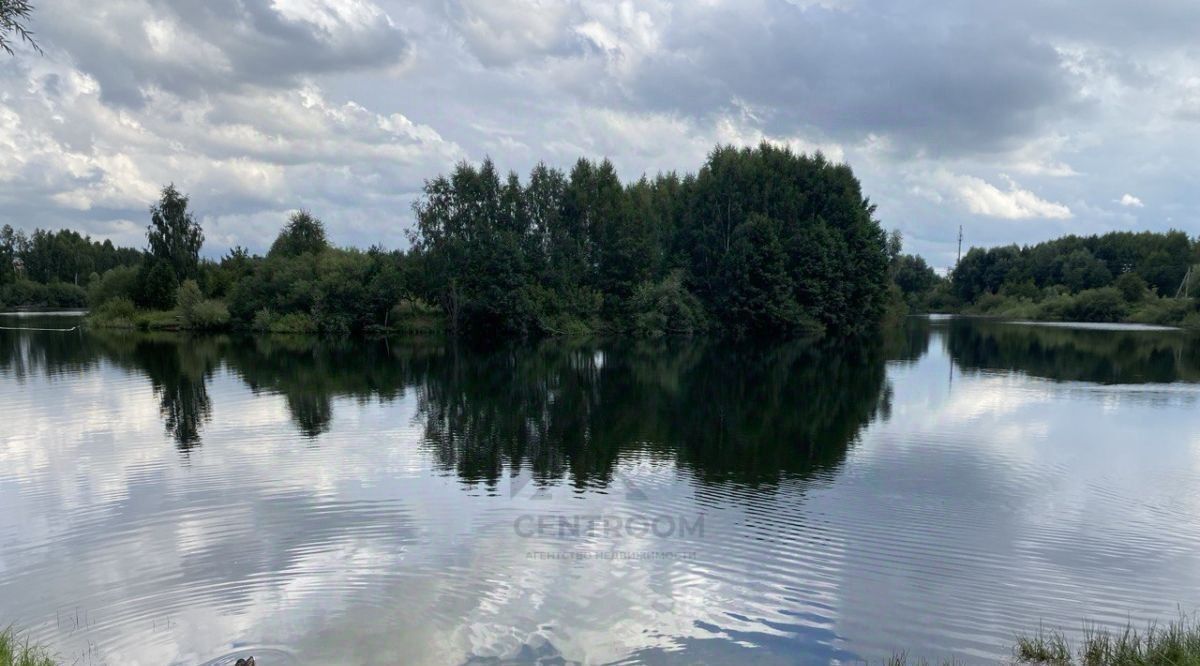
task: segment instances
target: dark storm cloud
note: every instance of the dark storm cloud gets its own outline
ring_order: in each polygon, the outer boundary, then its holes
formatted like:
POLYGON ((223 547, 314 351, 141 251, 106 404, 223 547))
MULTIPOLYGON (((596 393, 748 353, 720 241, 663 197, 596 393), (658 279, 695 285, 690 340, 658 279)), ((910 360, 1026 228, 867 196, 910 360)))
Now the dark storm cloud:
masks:
POLYGON ((288 14, 269 0, 118 0, 98 14, 83 8, 80 1, 74 0, 51 6, 43 33, 48 43, 68 48, 79 68, 98 79, 106 102, 127 106, 141 106, 148 86, 188 97, 245 84, 278 87, 294 85, 299 77, 352 70, 388 67, 402 62, 411 48, 405 35, 382 12, 372 13, 373 6, 345 3, 352 10, 341 14, 327 7, 288 14))
POLYGON ((651 59, 635 78, 635 101, 657 109, 680 109, 692 114, 727 110, 745 104, 773 133, 817 132, 843 140, 859 140, 869 134, 888 135, 904 146, 938 152, 988 151, 1006 147, 1040 129, 1046 116, 1074 103, 1071 82, 1054 48, 1021 31, 969 19, 935 22, 926 14, 887 12, 858 4, 851 9, 801 8, 782 1, 764 4, 771 18, 732 5, 689 14, 687 24, 673 26, 664 41, 665 57, 651 59))

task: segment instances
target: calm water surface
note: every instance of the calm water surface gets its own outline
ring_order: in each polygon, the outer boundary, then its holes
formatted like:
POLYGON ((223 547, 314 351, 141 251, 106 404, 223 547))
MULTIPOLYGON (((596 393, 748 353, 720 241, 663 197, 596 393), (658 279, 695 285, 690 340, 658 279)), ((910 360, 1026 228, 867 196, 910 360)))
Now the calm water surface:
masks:
MULTIPOLYGON (((1176 332, 1053 328, 961 320, 918 320, 868 345, 749 347, 696 342, 525 345, 479 351, 432 342, 325 342, 297 337, 190 337, 171 334, 0 331, 0 625, 15 623, 54 647, 69 664, 215 664, 253 653, 260 664, 623 663, 859 663, 896 652, 988 662, 1008 656, 1013 633, 1038 626, 1138 622, 1200 608, 1200 340, 1176 332)), ((0 326, 68 327, 69 318, 0 318, 0 326)))

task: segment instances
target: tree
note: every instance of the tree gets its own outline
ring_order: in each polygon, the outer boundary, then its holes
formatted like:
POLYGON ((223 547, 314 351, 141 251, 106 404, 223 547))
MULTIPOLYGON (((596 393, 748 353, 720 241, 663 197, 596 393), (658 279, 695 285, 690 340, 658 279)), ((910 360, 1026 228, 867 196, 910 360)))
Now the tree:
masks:
POLYGON ((10 55, 14 54, 11 41, 14 37, 19 41, 24 41, 39 53, 43 53, 33 38, 33 33, 28 28, 28 23, 34 7, 26 0, 0 0, 0 47, 10 55))
POLYGON ((200 226, 188 211, 188 197, 180 194, 172 184, 162 189, 160 202, 151 208, 151 223, 148 227, 147 235, 150 247, 150 254, 157 260, 164 263, 172 273, 173 280, 177 283, 182 280, 197 278, 200 252, 205 237, 200 226))
POLYGON ((136 301, 139 306, 160 309, 170 309, 175 303, 176 294, 179 283, 171 266, 167 261, 148 256, 142 264, 138 277, 137 297, 136 301))
POLYGON ((805 323, 803 313, 793 297, 791 281, 787 273, 787 256, 779 237, 780 229, 779 223, 758 213, 750 217, 735 230, 730 242, 730 248, 723 258, 721 269, 721 309, 719 315, 730 329, 748 333, 761 334, 796 332, 805 323))
POLYGON ((911 255, 899 255, 893 263, 893 280, 906 296, 924 294, 932 290, 939 283, 939 278, 936 273, 925 261, 922 257, 911 255))
POLYGON ((1106 265, 1098 259, 1088 249, 1079 249, 1062 258, 1060 271, 1062 283, 1074 292, 1106 286, 1112 282, 1112 274, 1106 265))
POLYGON ((1148 291, 1148 286, 1145 280, 1139 274, 1132 272, 1127 272, 1122 274, 1115 280, 1114 285, 1118 291, 1120 291, 1125 301, 1129 303, 1136 303, 1142 301, 1145 297, 1148 291))
POLYGON ((301 210, 292 214, 284 228, 271 246, 268 256, 297 256, 304 253, 318 254, 329 247, 323 222, 306 211, 301 210))
POLYGON ((0 230, 0 286, 15 281, 17 276, 16 265, 25 238, 20 232, 16 232, 10 225, 6 224, 0 230))
POLYGON ((514 174, 502 182, 490 159, 477 168, 463 162, 449 175, 426 181, 424 195, 414 207, 418 223, 412 237, 415 258, 424 268, 422 294, 442 307, 453 327, 498 332, 561 332, 585 329, 601 322, 610 329, 650 328, 647 312, 667 296, 681 303, 699 302, 699 311, 722 312, 732 303, 764 305, 774 323, 721 321, 736 328, 790 331, 814 321, 842 335, 864 330, 880 320, 889 288, 887 239, 850 168, 764 143, 755 149, 717 148, 697 176, 658 175, 623 186, 610 162, 579 159, 568 175, 538 164, 524 188, 514 174), (733 257, 736 230, 756 216, 763 218, 740 234, 771 237, 782 257, 764 256, 744 239, 733 257), (737 284, 740 279, 761 280, 763 267, 753 264, 769 257, 771 271, 782 266, 781 279, 756 297, 752 293, 766 284, 737 284))

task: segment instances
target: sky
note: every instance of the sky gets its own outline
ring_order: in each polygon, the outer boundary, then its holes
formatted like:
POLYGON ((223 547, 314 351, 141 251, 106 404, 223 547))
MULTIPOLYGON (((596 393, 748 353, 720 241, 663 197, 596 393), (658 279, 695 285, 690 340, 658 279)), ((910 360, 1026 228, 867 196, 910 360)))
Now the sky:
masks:
POLYGON ((846 162, 856 170, 884 228, 901 230, 907 248, 941 269, 954 263, 960 224, 968 247, 1032 243, 1066 234, 1178 229, 1200 235, 1200 41, 1200 4, 1192 0, 1009 0, 652 0, 604 2, 549 0, 38 0, 32 24, 44 56, 22 46, 12 58, 0 53, 0 223, 26 230, 65 227, 142 248, 149 207, 167 182, 187 193, 206 233, 205 255, 217 256, 236 244, 264 251, 292 210, 306 208, 324 220, 335 244, 405 247, 422 183, 460 162, 492 157, 499 167, 525 175, 539 161, 566 169, 579 157, 612 159, 625 181, 663 171, 695 172, 716 144, 754 145, 765 140, 846 162))

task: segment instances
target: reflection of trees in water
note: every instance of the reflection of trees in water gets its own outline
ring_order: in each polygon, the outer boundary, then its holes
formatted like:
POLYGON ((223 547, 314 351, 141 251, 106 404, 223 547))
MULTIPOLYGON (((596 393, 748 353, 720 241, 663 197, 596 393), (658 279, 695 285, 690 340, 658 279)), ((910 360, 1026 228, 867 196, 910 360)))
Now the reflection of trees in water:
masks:
POLYGON ((211 418, 212 407, 206 385, 219 363, 222 338, 185 338, 181 340, 173 336, 148 337, 137 340, 133 353, 138 366, 146 373, 160 402, 160 412, 166 429, 181 450, 188 451, 200 444, 202 425, 211 418))
POLYGON ((861 429, 891 401, 879 346, 789 344, 769 347, 678 341, 651 345, 634 343, 581 348, 550 342, 537 347, 477 353, 459 352, 432 366, 420 394, 419 407, 426 426, 425 440, 440 464, 468 481, 495 484, 506 468, 530 467, 536 479, 551 481, 569 472, 574 484, 607 483, 620 456, 637 451, 685 465, 702 478, 765 482, 838 464, 861 429))
MULTIPOLYGON (((0 331, 0 368, 20 378, 36 373, 44 373, 48 376, 83 373, 95 370, 103 360, 128 371, 143 373, 150 379, 153 390, 160 403, 160 411, 166 429, 182 450, 188 450, 200 443, 201 425, 211 417, 211 405, 206 385, 220 358, 220 338, 193 338, 170 334, 146 334, 113 331, 87 332, 77 330, 69 332, 29 331, 0 331)), ((30 326, 45 325, 31 323, 21 322, 30 326)), ((52 324, 57 327, 63 324, 59 321, 52 324)))
POLYGON ((1125 383, 1166 383, 1179 381, 1200 382, 1200 339, 1175 331, 1092 330, 1012 324, 999 322, 953 320, 946 324, 949 351, 955 363, 965 370, 1008 370, 1059 381, 1080 381, 1106 384, 1125 383))
MULTIPOLYGON (((33 332, 9 330, 0 330, 0 369, 18 379, 38 374, 78 373, 92 369, 100 362, 95 340, 82 331, 78 330, 67 332, 33 332)), ((65 324, 53 318, 31 320, 2 318, 0 325, 18 327, 41 327, 70 328, 74 323, 65 324)))
POLYGON ((380 340, 328 340, 307 336, 259 336, 240 338, 225 356, 228 364, 254 392, 270 392, 282 395, 297 426, 304 436, 312 438, 329 431, 332 422, 334 397, 349 397, 364 402, 372 400, 391 401, 403 396, 407 387, 415 383, 414 373, 424 357, 441 349, 438 345, 413 344, 396 345, 380 340))
MULTIPOLYGON (((425 446, 438 465, 468 482, 496 484, 505 473, 527 468, 540 483, 568 477, 578 486, 608 483, 622 455, 637 455, 688 466, 701 478, 764 482, 837 464, 862 428, 889 405, 884 356, 903 355, 907 339, 865 345, 800 343, 766 346, 683 340, 582 345, 553 341, 480 350, 432 343, 369 341, 326 341, 296 336, 198 337, 165 334, 94 332, 65 345, 39 336, 29 339, 44 366, 81 369, 98 358, 147 375, 158 399, 165 428, 184 451, 198 445, 213 409, 206 385, 222 361, 254 391, 283 395, 298 431, 312 438, 330 430, 335 398, 392 401, 414 388, 425 446)), ((13 359, 12 345, 5 345, 1 359, 13 359)))

